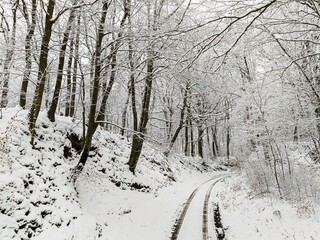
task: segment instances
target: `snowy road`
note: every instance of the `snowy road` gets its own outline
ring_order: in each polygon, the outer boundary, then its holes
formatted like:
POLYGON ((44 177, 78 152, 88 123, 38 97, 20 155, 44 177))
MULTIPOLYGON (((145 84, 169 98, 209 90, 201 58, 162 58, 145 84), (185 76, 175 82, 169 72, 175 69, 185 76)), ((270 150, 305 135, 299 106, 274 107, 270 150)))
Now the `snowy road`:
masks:
POLYGON ((211 193, 216 183, 225 178, 229 175, 219 175, 205 182, 195 189, 189 197, 179 217, 176 222, 172 236, 170 240, 190 240, 201 239, 205 240, 210 239, 215 239, 214 232, 212 228, 214 227, 213 220, 213 215, 209 213, 209 203, 213 201, 215 197, 211 193))
MULTIPOLYGON (((185 172, 184 180, 159 190, 157 195, 134 191, 124 191, 118 188, 103 190, 102 185, 100 191, 93 191, 98 188, 93 181, 92 186, 82 189, 80 196, 81 203, 88 216, 96 220, 103 226, 102 233, 102 239, 113 240, 126 240, 149 239, 157 240, 172 239, 173 224, 180 215, 184 204, 192 192, 196 188, 202 183, 194 197, 186 214, 180 233, 179 240, 183 239, 202 240, 202 235, 203 207, 206 193, 211 184, 228 175, 219 173, 200 173, 196 172, 190 176, 189 172, 185 172), (194 231, 190 236, 184 237, 189 234, 187 230, 194 231)), ((215 236, 213 224, 212 204, 210 203, 213 199, 216 187, 214 186, 209 203, 209 217, 208 221, 209 231, 209 236, 215 236)))

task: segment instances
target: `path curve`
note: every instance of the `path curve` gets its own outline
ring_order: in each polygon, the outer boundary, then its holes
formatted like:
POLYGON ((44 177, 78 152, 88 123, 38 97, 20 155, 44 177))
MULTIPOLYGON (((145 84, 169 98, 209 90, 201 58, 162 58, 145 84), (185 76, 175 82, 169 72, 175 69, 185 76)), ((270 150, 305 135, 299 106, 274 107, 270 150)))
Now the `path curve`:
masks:
POLYGON ((205 184, 213 180, 217 180, 212 183, 208 189, 204 200, 203 213, 203 219, 202 228, 203 240, 207 240, 208 230, 208 214, 207 216, 208 210, 208 203, 212 190, 216 183, 229 176, 229 175, 224 174, 222 175, 218 175, 206 181, 201 184, 196 188, 194 190, 189 197, 184 205, 183 209, 179 217, 180 218, 177 218, 175 222, 170 240, 177 240, 179 235, 180 230, 189 207, 194 197, 200 188, 205 184))

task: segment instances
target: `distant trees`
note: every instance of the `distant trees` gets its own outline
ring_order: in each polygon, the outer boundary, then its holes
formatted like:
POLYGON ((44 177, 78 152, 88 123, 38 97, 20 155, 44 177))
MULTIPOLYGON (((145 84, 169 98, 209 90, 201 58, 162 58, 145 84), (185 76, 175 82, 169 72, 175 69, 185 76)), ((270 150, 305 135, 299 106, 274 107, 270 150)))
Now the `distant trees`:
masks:
POLYGON ((281 14, 278 23, 272 26, 266 25, 263 29, 269 36, 276 47, 285 60, 282 64, 285 68, 281 76, 285 81, 286 85, 291 87, 295 94, 294 100, 296 105, 292 106, 292 110, 291 114, 294 119, 295 124, 292 124, 292 138, 297 140, 302 136, 308 135, 312 137, 315 149, 319 149, 320 135, 320 97, 319 93, 320 89, 319 72, 319 53, 317 45, 319 44, 319 35, 317 32, 318 27, 315 23, 319 21, 320 15, 318 10, 320 6, 318 1, 294 1, 287 4, 284 14, 289 13, 285 16, 281 14), (310 130, 310 126, 305 125, 307 118, 312 119, 314 128, 310 130), (291 29, 296 30, 290 35, 291 29), (300 36, 299 32, 305 32, 300 36), (308 101, 310 105, 306 104, 308 101))
POLYGON ((5 58, 3 64, 3 68, 2 72, 0 76, 2 84, 2 87, 6 90, 3 90, 2 94, 1 103, 1 107, 6 107, 8 103, 8 99, 7 98, 9 83, 10 75, 10 71, 16 44, 16 40, 17 18, 17 13, 19 5, 19 0, 16 0, 11 3, 12 18, 10 22, 12 22, 12 23, 11 27, 4 17, 1 21, 5 20, 6 25, 8 33, 8 36, 5 38, 7 47, 5 53, 5 58))
POLYGON ((320 7, 318 1, 261 1, 257 3, 250 1, 233 2, 203 1, 199 3, 188 0, 169 1, 163 0, 120 0, 63 1, 47 0, 16 0, 5 2, 0 9, 0 22, 1 42, 5 47, 1 49, 1 88, 11 90, 2 92, 1 107, 7 106, 7 102, 29 110, 29 125, 32 136, 31 143, 35 144, 35 132, 37 120, 45 95, 47 115, 50 121, 54 122, 57 113, 81 121, 83 129, 83 150, 76 170, 82 170, 88 158, 94 134, 99 127, 113 131, 132 139, 130 156, 128 160, 129 170, 134 173, 145 141, 152 141, 160 145, 166 157, 175 152, 189 156, 210 157, 225 156, 230 158, 233 154, 255 152, 261 146, 269 158, 277 147, 274 141, 285 138, 299 140, 310 136, 315 149, 320 149, 320 106, 319 53, 318 48, 319 40, 318 27, 320 7))
MULTIPOLYGON (((185 116, 187 111, 188 99, 189 98, 188 96, 190 92, 190 85, 189 81, 186 81, 186 84, 185 89, 182 90, 183 95, 182 106, 180 112, 180 116, 179 123, 170 140, 169 138, 169 145, 167 149, 166 149, 164 153, 167 157, 168 156, 174 144, 177 139, 180 132, 183 128, 187 121, 187 117, 186 119, 185 116)), ((170 122, 169 123, 170 125, 170 122)))

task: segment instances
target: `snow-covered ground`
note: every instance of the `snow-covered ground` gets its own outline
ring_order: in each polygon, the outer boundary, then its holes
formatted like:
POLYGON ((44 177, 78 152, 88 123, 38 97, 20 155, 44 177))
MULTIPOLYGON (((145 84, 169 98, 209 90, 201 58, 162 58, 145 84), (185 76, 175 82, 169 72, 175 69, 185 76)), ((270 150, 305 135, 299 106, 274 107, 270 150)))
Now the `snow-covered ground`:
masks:
POLYGON ((30 146, 30 136, 27 123, 27 111, 17 108, 3 110, 4 117, 0 121, 1 146, 0 195, 0 240, 13 239, 59 240, 104 239, 116 240, 155 239, 169 239, 175 221, 179 214, 184 203, 195 187, 219 173, 216 169, 221 168, 210 160, 195 159, 176 156, 166 159, 161 152, 146 144, 136 171, 136 176, 132 175, 126 164, 130 150, 130 144, 124 137, 98 129, 93 142, 94 148, 90 153, 90 159, 75 186, 69 181, 71 169, 75 166, 79 158, 76 148, 69 139, 72 132, 80 136, 81 128, 80 123, 74 122, 69 118, 57 117, 56 123, 50 123, 44 113, 40 113, 34 149, 30 146))
POLYGON ((226 174, 217 175, 212 179, 203 183, 197 190, 195 197, 192 200, 185 217, 177 239, 180 240, 184 240, 203 239, 203 237, 206 239, 216 239, 216 235, 215 231, 213 215, 213 205, 210 203, 216 203, 217 201, 215 194, 209 194, 212 192, 216 192, 211 190, 218 182, 228 176, 230 176, 226 174), (203 224, 204 217, 204 213, 203 215, 205 205, 207 205, 208 212, 207 217, 207 224, 203 224), (205 234, 208 237, 204 237, 204 226, 206 225, 207 230, 205 234), (206 196, 208 193, 209 201, 205 203, 206 196))
MULTIPOLYGON (((50 123, 44 113, 40 113, 34 150, 30 145, 30 136, 27 124, 27 112, 18 108, 4 110, 4 117, 0 121, 0 194, 0 240, 19 239, 51 240, 89 240, 93 239, 126 240, 148 239, 157 240, 170 239, 175 222, 180 215, 186 201, 195 188, 202 185, 192 201, 180 231, 179 239, 202 239, 202 223, 203 203, 207 190, 212 183, 211 179, 225 173, 215 161, 189 158, 176 155, 166 159, 158 148, 147 143, 144 148, 140 161, 136 170, 136 175, 132 175, 126 164, 130 150, 130 142, 122 136, 98 129, 93 142, 94 147, 90 153, 90 158, 83 172, 74 186, 70 181, 70 172, 80 158, 74 137, 82 135, 80 123, 74 122, 69 118, 57 117, 56 123, 50 123)), ((290 239, 301 240, 308 239, 313 240, 320 239, 319 220, 319 206, 307 198, 302 197, 289 201, 279 200, 275 197, 257 196, 250 190, 243 175, 232 173, 230 177, 218 183, 213 189, 209 203, 208 239, 217 239, 214 220, 214 204, 218 203, 227 240, 290 239)))
MULTIPOLYGON (((80 196, 82 205, 89 215, 97 219, 99 223, 106 226, 101 234, 108 239, 121 239, 125 240, 146 239, 156 239, 154 240, 170 239, 172 229, 174 222, 179 215, 183 205, 191 193, 199 184, 213 177, 216 173, 208 173, 202 174, 196 173, 188 176, 187 180, 176 183, 161 189, 155 194, 147 194, 135 191, 126 191, 114 189, 106 190, 98 193, 92 188, 82 189, 80 196)), ((201 218, 203 200, 200 195, 199 199, 195 199, 196 203, 201 203, 200 208, 201 211, 196 215, 200 217, 191 221, 186 220, 185 223, 190 223, 197 234, 196 226, 201 225, 201 218)), ((201 227, 199 233, 201 237, 201 227)))
POLYGON ((302 197, 290 202, 270 197, 257 196, 247 187, 245 178, 242 176, 225 179, 219 186, 219 192, 218 196, 224 228, 227 228, 226 233, 228 240, 255 240, 259 239, 264 240, 276 239, 283 240, 287 239, 298 240, 316 240, 320 239, 320 223, 319 219, 320 207, 308 199, 302 197))

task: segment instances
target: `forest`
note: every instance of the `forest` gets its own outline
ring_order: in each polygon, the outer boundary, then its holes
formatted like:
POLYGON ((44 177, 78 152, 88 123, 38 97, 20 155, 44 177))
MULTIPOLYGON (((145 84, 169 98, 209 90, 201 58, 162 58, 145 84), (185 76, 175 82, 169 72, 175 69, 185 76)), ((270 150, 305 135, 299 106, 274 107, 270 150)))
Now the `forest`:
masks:
MULTIPOLYGON (((83 213, 73 213, 58 224, 52 220, 64 213, 54 214, 58 200, 48 202, 40 200, 59 191, 63 199, 81 209, 86 204, 76 198, 86 199, 84 191, 102 188, 91 184, 104 178, 114 187, 157 195, 159 191, 184 180, 200 172, 221 171, 240 175, 229 180, 223 179, 225 199, 228 185, 237 194, 245 189, 255 196, 273 198, 293 205, 298 216, 309 218, 317 213, 320 200, 320 34, 320 2, 312 0, 96 0, 0 0, 0 7, 0 208, 0 222, 11 218, 9 225, 0 225, 1 239, 50 239, 50 234, 38 237, 48 227, 61 225, 78 221, 83 213), (46 186, 37 190, 33 184, 38 181, 46 186), (21 219, 19 210, 32 212, 21 219), (51 205, 52 209, 42 209, 51 205)), ((61 239, 97 239, 108 234, 108 230, 101 230, 101 223, 93 224, 87 236, 61 234, 61 239)), ((148 238, 110 234, 114 240, 156 239, 164 240, 163 236, 148 238)), ((320 239, 320 231, 314 230, 309 237, 299 239, 320 239)), ((133 210, 128 208, 119 213, 126 217, 133 210)), ((280 210, 272 209, 274 217, 281 217, 280 210)), ((217 239, 225 239, 222 235, 217 234, 217 239)), ((183 197, 177 204, 183 205, 183 197)), ((196 181, 189 186, 196 187, 196 181)), ((167 224, 175 225, 171 220, 167 224)), ((116 196, 113 201, 120 201, 116 196)))

